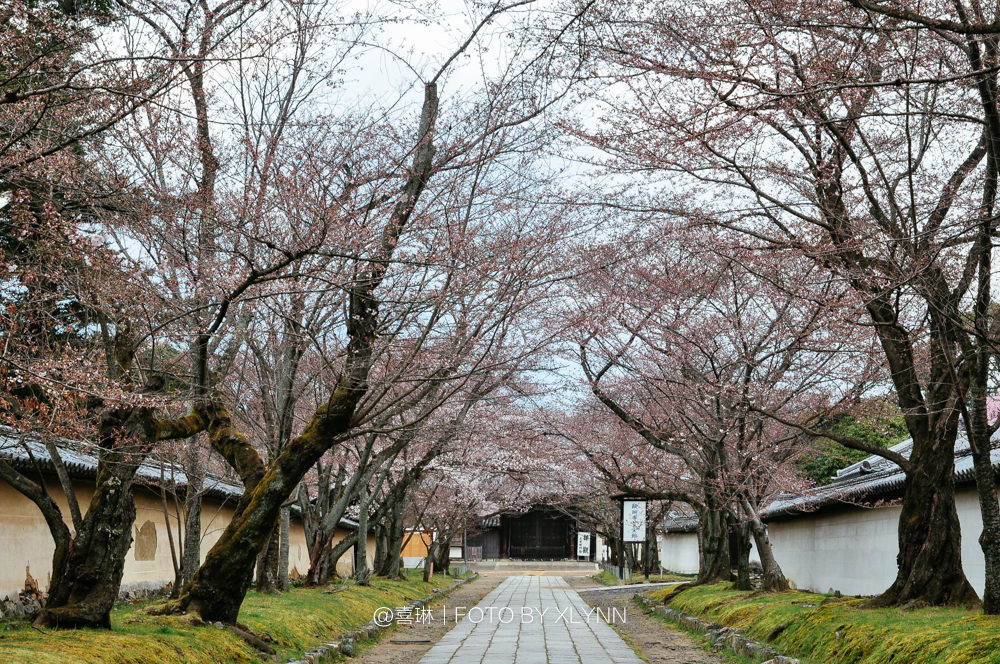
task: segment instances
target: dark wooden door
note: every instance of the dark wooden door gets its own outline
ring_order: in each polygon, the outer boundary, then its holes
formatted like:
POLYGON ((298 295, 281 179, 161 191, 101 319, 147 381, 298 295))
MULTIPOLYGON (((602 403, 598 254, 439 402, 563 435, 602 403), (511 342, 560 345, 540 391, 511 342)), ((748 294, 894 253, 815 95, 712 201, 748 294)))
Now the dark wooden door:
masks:
POLYGON ((490 530, 483 534, 482 545, 483 559, 500 559, 500 534, 498 530, 490 530))
POLYGON ((509 556, 513 558, 547 560, 568 558, 567 545, 569 538, 569 525, 566 519, 560 516, 552 516, 543 512, 530 512, 510 520, 510 533, 509 556))

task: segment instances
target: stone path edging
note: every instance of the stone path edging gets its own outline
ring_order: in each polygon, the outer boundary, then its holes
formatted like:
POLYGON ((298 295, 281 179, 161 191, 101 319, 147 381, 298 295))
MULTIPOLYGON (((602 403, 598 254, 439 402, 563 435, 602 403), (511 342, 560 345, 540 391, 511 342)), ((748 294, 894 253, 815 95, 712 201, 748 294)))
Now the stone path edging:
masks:
POLYGON ((782 656, 774 649, 745 637, 742 630, 737 629, 706 621, 677 610, 658 604, 651 599, 636 592, 635 596, 642 605, 659 615, 692 631, 708 636, 714 647, 724 647, 742 655, 752 657, 757 656, 768 660, 763 664, 800 664, 798 659, 782 656))
POLYGON ((607 586, 595 588, 578 588, 577 592, 581 593, 600 592, 625 592, 636 588, 646 589, 676 585, 690 582, 686 581, 674 581, 672 582, 664 582, 632 584, 616 586, 607 586))
MULTIPOLYGON (((301 657, 288 659, 288 664, 319 664, 323 662, 332 661, 337 654, 353 657, 356 641, 376 636, 387 628, 372 620, 351 632, 341 634, 337 640, 332 640, 319 647, 306 652, 301 657)), ((437 589, 430 595, 412 602, 400 608, 414 610, 422 607, 436 599, 446 596, 458 588, 478 578, 480 573, 476 572, 470 577, 457 581, 447 588, 443 589, 437 589)))

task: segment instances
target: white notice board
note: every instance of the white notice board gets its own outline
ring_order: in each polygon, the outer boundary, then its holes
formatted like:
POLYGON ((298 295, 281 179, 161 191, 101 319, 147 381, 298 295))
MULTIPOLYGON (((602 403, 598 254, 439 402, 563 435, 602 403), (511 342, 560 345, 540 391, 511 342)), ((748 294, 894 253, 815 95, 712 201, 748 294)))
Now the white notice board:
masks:
POLYGON ((623 500, 623 542, 646 542, 646 500, 623 500))
POLYGON ((591 554, 591 534, 588 532, 577 532, 577 557, 589 558, 591 554))

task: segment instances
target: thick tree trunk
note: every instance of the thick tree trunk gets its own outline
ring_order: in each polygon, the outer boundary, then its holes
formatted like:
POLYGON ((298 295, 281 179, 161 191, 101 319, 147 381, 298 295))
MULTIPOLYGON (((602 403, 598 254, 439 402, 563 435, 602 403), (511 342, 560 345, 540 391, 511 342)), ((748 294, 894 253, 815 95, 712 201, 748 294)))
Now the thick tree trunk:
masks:
MULTIPOLYGON (((114 478, 119 481, 99 482, 80 533, 74 539, 62 570, 53 570, 53 581, 46 606, 36 620, 35 626, 58 627, 111 627, 110 613, 118 594, 124 569, 124 561, 133 541, 132 534, 136 512, 131 487, 131 479, 114 478)), ((129 473, 118 471, 122 476, 129 473)))
POLYGON ((278 553, 277 587, 280 591, 287 592, 290 588, 289 576, 290 514, 291 507, 290 505, 283 508, 280 515, 279 526, 280 543, 278 553))
POLYGON ((450 569, 451 534, 443 538, 439 536, 439 545, 436 552, 435 565, 435 569, 446 575, 450 569))
POLYGON ((335 574, 340 574, 336 571, 336 567, 340 560, 347 552, 353 548, 357 540, 358 532, 356 531, 346 537, 331 548, 327 550, 320 572, 323 585, 328 583, 329 577, 335 574))
POLYGON ((652 565, 652 548, 656 545, 655 534, 655 526, 654 519, 651 518, 647 520, 646 531, 646 540, 643 546, 643 571, 644 579, 648 582, 652 565))
POLYGON ((314 587, 327 584, 327 579, 322 576, 322 569, 331 541, 331 533, 323 530, 317 530, 314 536, 314 544, 311 553, 309 570, 308 570, 306 582, 308 586, 314 587))
POLYGON ((962 567, 960 525, 954 498, 954 443, 957 432, 958 411, 945 422, 937 421, 942 429, 937 436, 915 441, 910 460, 911 470, 906 479, 898 528, 899 553, 897 557, 898 569, 897 579, 890 588, 869 603, 873 607, 886 607, 918 600, 934 605, 973 605, 979 603, 978 595, 967 580, 962 567))
POLYGON ((634 543, 629 542, 625 544, 625 555, 626 567, 631 571, 635 571, 637 567, 634 543))
MULTIPOLYGON (((983 525, 979 540, 985 559, 985 583, 983 599, 983 612, 988 615, 1000 615, 1000 511, 991 456, 992 445, 987 406, 990 366, 995 356, 989 340, 976 336, 976 363, 970 370, 971 376, 970 396, 971 412, 967 421, 968 434, 974 465, 978 496, 983 525)), ((996 196, 998 156, 995 152, 998 147, 994 142, 1000 137, 994 136, 988 161, 987 193, 978 241, 980 255, 976 307, 975 327, 980 334, 989 331, 992 297, 993 203, 996 196)), ((988 106, 992 111, 994 134, 996 129, 996 105, 990 93, 988 106)))
POLYGON ((375 525, 374 530, 376 544, 372 567, 373 573, 380 576, 384 576, 388 553, 388 526, 384 520, 375 525))
POLYGON ((405 508, 403 501, 396 501, 393 505, 389 522, 389 533, 385 576, 394 579, 400 578, 402 565, 401 555, 405 534, 404 514, 405 508))
POLYGON ((736 588, 740 590, 753 590, 750 575, 750 561, 749 559, 751 546, 750 541, 751 533, 749 524, 745 522, 738 522, 733 525, 737 542, 737 577, 736 588))
POLYGON ((978 541, 984 553, 985 563, 985 585, 983 599, 983 612, 988 615, 1000 615, 1000 507, 997 496, 995 475, 992 467, 988 435, 984 441, 979 441, 978 448, 973 453, 978 495, 983 523, 983 528, 978 541))
POLYGON ((276 523, 267 543, 258 557, 256 569, 256 592, 261 593, 266 593, 270 594, 278 592, 277 578, 279 542, 280 530, 276 523))
POLYGON ((658 544, 655 534, 655 530, 654 529, 653 537, 651 541, 650 562, 650 567, 651 573, 660 569, 660 562, 658 544))
POLYGON ((763 589, 767 591, 780 592, 789 589, 789 584, 774 556, 773 549, 770 543, 766 528, 757 513, 749 502, 744 500, 743 504, 744 510, 749 516, 749 525, 752 532, 763 571, 763 589))
POLYGON ((176 604, 167 608, 173 611, 197 612, 205 622, 235 623, 243 600, 249 587, 257 557, 277 524, 281 507, 306 473, 329 447, 328 442, 349 429, 351 415, 362 393, 343 387, 337 390, 327 406, 316 415, 300 436, 292 441, 252 490, 246 493, 236 513, 176 604))
POLYGON ((992 465, 989 429, 986 419, 986 408, 985 389, 980 404, 974 405, 972 417, 974 431, 971 437, 974 443, 972 451, 974 464, 978 496, 983 523, 983 528, 978 541, 984 553, 985 563, 985 585, 983 599, 983 612, 988 615, 1000 615, 1000 505, 998 501, 995 476, 992 465))
POLYGON ((729 552, 729 542, 725 511, 721 509, 703 508, 699 515, 699 535, 700 551, 699 572, 695 584, 711 584, 730 581, 731 576, 731 564, 729 552))
POLYGON ((110 628, 110 612, 118 595, 126 556, 131 546, 136 512, 131 488, 136 471, 157 440, 189 436, 204 423, 196 414, 173 421, 156 422, 151 412, 143 409, 123 408, 103 413, 101 421, 101 453, 95 491, 81 527, 71 542, 61 564, 55 559, 46 607, 36 619, 35 626, 66 627, 84 626, 110 628))

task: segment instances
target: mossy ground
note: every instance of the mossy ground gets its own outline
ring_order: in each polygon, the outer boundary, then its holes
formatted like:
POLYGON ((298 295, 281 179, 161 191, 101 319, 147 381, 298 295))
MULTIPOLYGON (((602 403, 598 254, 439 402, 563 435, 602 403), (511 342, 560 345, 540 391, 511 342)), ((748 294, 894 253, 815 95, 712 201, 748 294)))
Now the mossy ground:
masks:
MULTIPOLYGON (((693 574, 681 574, 665 571, 662 576, 658 573, 651 574, 649 579, 650 583, 671 582, 692 582, 696 579, 697 575, 693 574)), ((641 578, 638 582, 642 582, 641 578)))
POLYGON ((590 577, 593 581, 605 586, 615 586, 618 582, 617 578, 612 574, 606 570, 603 570, 597 574, 590 577))
MULTIPOLYGON (((668 582, 683 581, 681 582, 693 581, 697 575, 687 575, 677 574, 670 572, 664 572, 661 576, 658 572, 654 572, 649 579, 650 583, 668 582)), ((618 585, 618 580, 616 576, 606 570, 603 570, 599 573, 589 578, 602 585, 609 586, 613 586, 618 585)), ((644 582, 644 578, 640 575, 634 575, 629 583, 639 584, 644 582)))
MULTIPOLYGON (((154 617, 146 614, 145 609, 151 602, 117 607, 112 613, 112 630, 36 630, 20 620, 0 627, 0 662, 7 664, 26 662, 45 664, 89 663, 98 664, 146 664, 152 662, 167 664, 257 664, 261 661, 254 650, 228 631, 208 626, 191 626, 189 616, 154 617)), ((383 606, 396 607, 430 594, 434 589, 452 583, 437 575, 432 583, 423 583, 418 572, 405 581, 393 581, 373 577, 372 586, 365 588, 346 583, 333 585, 334 594, 324 594, 324 589, 293 588, 289 593, 267 596, 249 592, 240 614, 240 622, 259 634, 268 633, 275 641, 274 646, 283 661, 372 619, 375 609, 383 606)))
MULTIPOLYGON (((794 591, 772 594, 760 594, 733 590, 730 583, 712 586, 692 587, 678 594, 670 603, 671 608, 744 630, 748 636, 762 643, 783 627, 770 643, 784 654, 810 662, 831 664, 1000 664, 1000 617, 984 616, 973 611, 957 608, 927 608, 910 611, 895 609, 862 610, 863 599, 845 598, 820 606, 821 602, 831 596, 794 591)), ((668 587, 651 592, 648 596, 659 601, 674 589, 668 587)))

